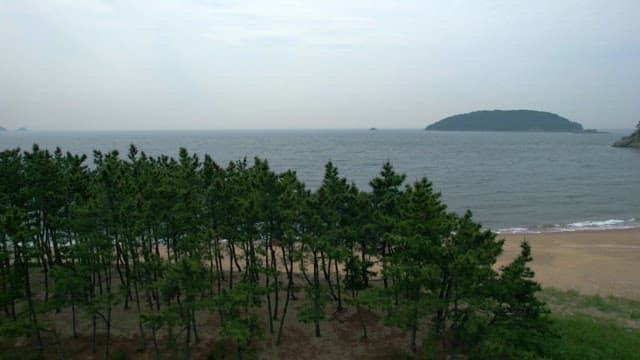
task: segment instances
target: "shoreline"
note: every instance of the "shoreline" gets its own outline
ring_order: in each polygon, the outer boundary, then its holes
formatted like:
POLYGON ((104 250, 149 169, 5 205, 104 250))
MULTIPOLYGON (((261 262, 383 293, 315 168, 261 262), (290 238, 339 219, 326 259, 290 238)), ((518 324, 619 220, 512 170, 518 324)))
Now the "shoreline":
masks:
POLYGON ((553 287, 565 290, 577 290, 585 294, 606 296, 611 295, 635 299, 640 299, 640 282, 637 275, 640 271, 640 228, 628 228, 626 229, 595 229, 568 231, 508 234, 502 233, 497 235, 497 239, 505 239, 504 250, 497 263, 498 266, 505 265, 519 254, 521 242, 525 240, 531 245, 533 261, 529 264, 535 273, 535 279, 544 287, 553 287))
POLYGON ((640 231, 640 226, 630 226, 628 227, 594 228, 570 229, 560 229, 538 230, 534 230, 528 229, 521 231, 506 231, 498 229, 498 230, 489 229, 493 232, 499 236, 506 236, 535 235, 558 234, 566 234, 595 233, 607 232, 628 231, 632 231, 636 230, 640 231))
POLYGON ((561 225, 557 224, 552 226, 548 225, 549 226, 525 226, 503 227, 491 229, 494 232, 501 235, 508 235, 552 233, 557 233, 591 231, 629 230, 636 229, 640 229, 640 222, 639 224, 634 216, 625 220, 614 218, 606 220, 587 220, 561 225))

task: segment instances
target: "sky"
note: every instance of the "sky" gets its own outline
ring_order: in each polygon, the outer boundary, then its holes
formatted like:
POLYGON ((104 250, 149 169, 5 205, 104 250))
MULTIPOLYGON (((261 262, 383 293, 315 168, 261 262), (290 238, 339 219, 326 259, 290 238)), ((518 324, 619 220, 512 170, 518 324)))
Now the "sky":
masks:
POLYGON ((0 127, 52 130, 360 128, 420 128, 448 116, 477 110, 506 109, 530 109, 554 112, 591 128, 633 128, 640 118, 640 0, 464 1, 450 0, 362 1, 340 0, 305 1, 141 0, 0 0, 0 127))

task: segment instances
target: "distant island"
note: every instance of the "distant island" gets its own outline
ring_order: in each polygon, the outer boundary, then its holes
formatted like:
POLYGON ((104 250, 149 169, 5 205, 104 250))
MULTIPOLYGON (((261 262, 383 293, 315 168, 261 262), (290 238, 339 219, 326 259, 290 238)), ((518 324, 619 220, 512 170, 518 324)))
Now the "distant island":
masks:
POLYGON ((617 147, 629 147, 636 148, 640 149, 640 121, 636 126, 636 130, 630 135, 623 138, 615 142, 612 146, 617 147))
MULTIPOLYGON (((30 130, 24 127, 22 127, 14 130, 13 131, 18 132, 25 132, 30 130)), ((0 132, 8 132, 12 130, 10 130, 4 127, 0 126, 0 132)))
POLYGON ((426 130, 453 131, 528 131, 533 132, 537 131, 544 132, 583 132, 584 130, 580 123, 573 122, 554 113, 529 110, 493 110, 491 111, 477 111, 464 114, 460 114, 448 117, 426 127, 426 130))

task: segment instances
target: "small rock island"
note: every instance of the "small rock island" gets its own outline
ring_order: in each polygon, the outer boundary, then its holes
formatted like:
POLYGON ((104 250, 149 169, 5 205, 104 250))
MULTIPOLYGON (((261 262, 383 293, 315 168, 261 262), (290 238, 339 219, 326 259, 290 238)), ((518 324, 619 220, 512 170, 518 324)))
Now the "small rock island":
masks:
POLYGON ((630 135, 623 138, 615 142, 612 146, 617 147, 627 147, 636 148, 640 149, 640 121, 636 126, 636 130, 630 135))
POLYGON ((554 113, 530 110, 499 110, 485 111, 487 110, 455 115, 445 118, 426 127, 426 130, 453 131, 516 131, 539 132, 584 132, 583 128, 581 124, 567 119, 554 113))

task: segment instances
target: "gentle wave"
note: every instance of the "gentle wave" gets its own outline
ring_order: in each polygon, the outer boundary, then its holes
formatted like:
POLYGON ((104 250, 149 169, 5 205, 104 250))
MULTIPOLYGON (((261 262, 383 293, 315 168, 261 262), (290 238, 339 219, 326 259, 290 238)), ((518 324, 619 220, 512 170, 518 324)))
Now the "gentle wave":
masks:
POLYGON ((541 231, 536 231, 529 228, 523 227, 514 227, 510 228, 504 228, 496 230, 495 232, 501 234, 526 234, 537 233, 541 233, 541 231))
MULTIPOLYGON (((610 220, 598 221, 587 221, 579 222, 568 224, 568 227, 575 228, 592 228, 607 227, 614 226, 625 223, 625 220, 617 219, 608 219, 610 220)), ((633 218, 629 220, 634 220, 633 218)))
POLYGON ((568 232, 588 230, 603 230, 640 228, 640 222, 637 222, 635 218, 631 218, 626 220, 620 219, 596 220, 588 220, 571 223, 564 225, 556 224, 552 226, 515 227, 503 228, 498 229, 494 232, 501 234, 534 234, 546 232, 568 232))

